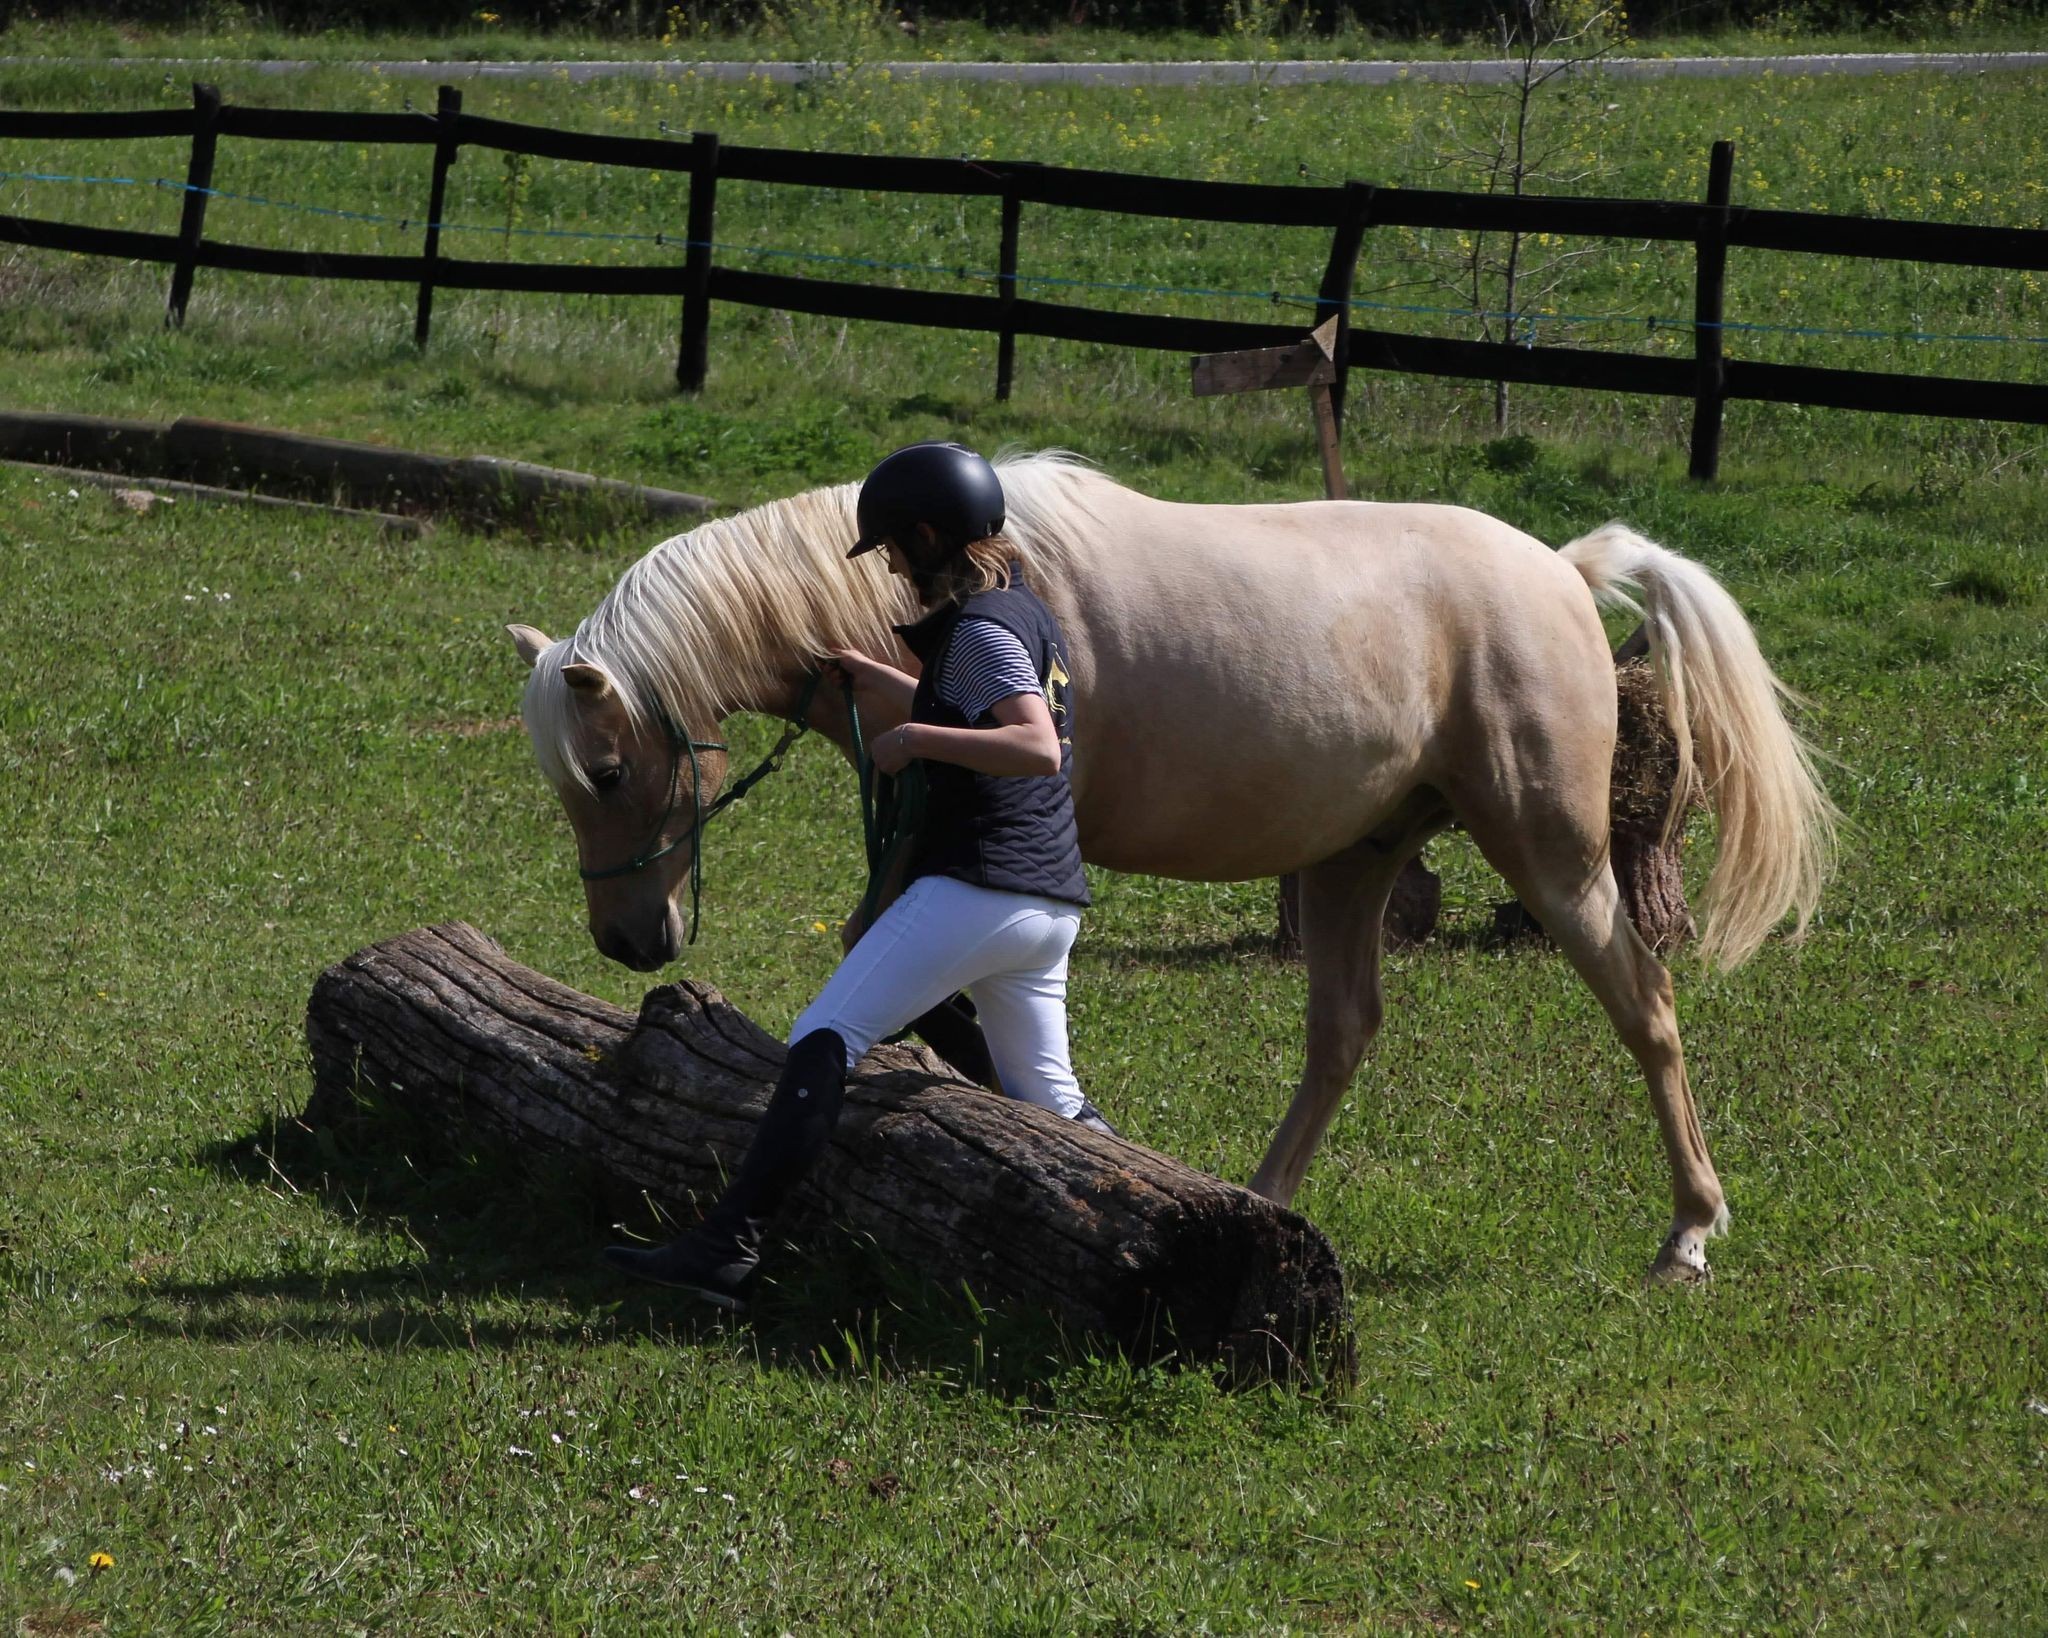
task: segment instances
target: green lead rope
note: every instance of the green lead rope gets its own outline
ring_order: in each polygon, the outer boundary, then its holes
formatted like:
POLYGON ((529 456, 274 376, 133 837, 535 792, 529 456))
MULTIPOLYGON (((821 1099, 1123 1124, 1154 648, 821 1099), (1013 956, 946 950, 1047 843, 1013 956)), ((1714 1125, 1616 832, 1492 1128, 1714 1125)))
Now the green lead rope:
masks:
POLYGON ((671 753, 667 803, 648 840, 624 863, 600 869, 579 868, 579 876, 586 881, 608 880, 634 874, 672 853, 686 841, 692 842, 689 876, 691 913, 688 943, 695 944, 698 932, 704 855, 703 834, 708 821, 745 796, 761 780, 779 769, 790 746, 807 731, 809 713, 822 676, 812 673, 800 697, 796 715, 767 756, 708 806, 702 800, 702 776, 697 754, 701 750, 728 751, 724 741, 697 740, 680 728, 663 705, 656 705, 671 753), (692 821, 689 830, 664 843, 661 839, 677 807, 681 765, 686 756, 690 770, 692 821))
MULTIPOLYGON (((708 805, 702 801, 702 780, 697 751, 728 749, 723 741, 698 741, 679 728, 664 708, 659 714, 672 752, 667 805, 647 842, 626 862, 602 869, 581 868, 579 874, 586 881, 606 880, 636 873, 676 850, 685 840, 693 842, 689 870, 691 909, 688 943, 697 942, 706 824, 745 796, 757 783, 780 769, 786 752, 809 729, 809 716, 823 673, 812 672, 801 693, 795 714, 774 746, 759 763, 708 805), (666 842, 660 841, 678 804, 681 766, 686 757, 690 768, 692 822, 689 830, 666 842)), ((870 875, 859 913, 863 929, 871 924, 884 882, 898 857, 915 836, 926 812, 927 782, 922 763, 913 762, 897 777, 880 774, 868 753, 851 682, 844 688, 859 787, 864 847, 870 875)))
POLYGON ((859 789, 865 854, 869 871, 868 882, 858 913, 863 932, 872 925, 885 881, 902 853, 915 838, 924 820, 928 790, 927 776, 921 761, 911 761, 899 775, 891 776, 878 772, 868 752, 861 722, 850 685, 847 690, 847 704, 859 789))
MULTIPOLYGON (((808 729, 810 712, 823 674, 811 673, 799 698, 796 714, 770 752, 748 773, 733 783, 707 807, 701 802, 701 778, 695 754, 700 745, 679 734, 664 710, 663 718, 673 742, 679 736, 688 749, 692 778, 694 821, 690 835, 694 841, 690 866, 691 918, 688 943, 694 945, 698 935, 703 863, 703 830, 711 818, 745 797, 755 784, 781 768, 785 754, 808 729)), ((726 749, 721 742, 700 747, 726 749)))

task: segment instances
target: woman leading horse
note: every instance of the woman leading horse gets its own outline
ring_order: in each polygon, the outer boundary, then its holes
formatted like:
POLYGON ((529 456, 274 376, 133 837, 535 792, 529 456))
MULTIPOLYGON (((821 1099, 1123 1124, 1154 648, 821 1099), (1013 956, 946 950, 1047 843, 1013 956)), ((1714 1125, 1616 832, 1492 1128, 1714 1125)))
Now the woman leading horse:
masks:
MULTIPOLYGON (((1309 992, 1305 1073, 1250 1186, 1289 1202, 1381 1019, 1381 919, 1395 875, 1435 833, 1461 824, 1593 990, 1645 1077, 1672 1169, 1674 1215, 1651 1272, 1679 1280, 1707 1273, 1706 1239, 1725 1228, 1727 1212, 1687 1080, 1669 976, 1629 923, 1609 863, 1609 781, 1617 718, 1613 668, 1596 603, 1638 595, 1679 751, 1679 791, 1696 778, 1720 821, 1716 864, 1703 898, 1702 956, 1734 967, 1791 912, 1802 931, 1832 864, 1834 814, 1741 609, 1706 569, 1613 523, 1556 551, 1502 522, 1460 507, 1352 502, 1212 507, 1157 501, 1058 454, 998 462, 1015 560, 1063 632, 1079 735, 1069 777, 1082 858, 1104 868, 1214 881, 1298 874, 1309 992)), ((525 720, 542 769, 563 799, 586 860, 622 857, 674 801, 666 723, 705 742, 734 710, 801 718, 849 749, 851 724, 811 680, 823 658, 847 649, 908 669, 915 661, 894 629, 920 612, 911 588, 842 555, 855 526, 856 485, 812 491, 704 525, 647 553, 566 642, 514 628, 529 664, 525 720)), ((677 818, 669 854, 644 872, 586 886, 598 946, 643 968, 671 959, 682 941, 680 900, 700 838, 677 818)), ((720 753, 693 764, 699 806, 725 777, 720 753)))
POLYGON ((1071 699, 1065 645, 1056 620, 1014 573, 1000 481, 986 459, 956 443, 926 442, 894 452, 863 482, 857 506, 858 537, 847 558, 882 550, 891 575, 911 582, 926 612, 897 633, 919 662, 918 676, 850 649, 838 651, 823 669, 858 711, 874 766, 882 775, 917 781, 919 818, 909 836, 903 889, 853 945, 825 988, 794 1024, 785 1068, 735 1176, 697 1228, 659 1248, 608 1247, 612 1266, 653 1282, 692 1290, 722 1306, 741 1306, 770 1221, 827 1144, 843 1109, 845 1075, 870 1048, 966 992, 972 998, 1001 1090, 1101 1132, 1113 1131, 1080 1091, 1071 1066, 1065 1004, 1069 956, 1088 896, 1069 787, 1071 699))

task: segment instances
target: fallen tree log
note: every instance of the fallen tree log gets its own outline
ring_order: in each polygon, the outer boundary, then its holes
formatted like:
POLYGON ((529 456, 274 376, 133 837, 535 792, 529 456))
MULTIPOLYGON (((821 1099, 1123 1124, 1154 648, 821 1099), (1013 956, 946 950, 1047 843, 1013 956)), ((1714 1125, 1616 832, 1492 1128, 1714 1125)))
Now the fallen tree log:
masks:
MULTIPOLYGON (((784 1229, 799 1240, 828 1222, 870 1238, 882 1253, 949 1288, 964 1283, 979 1300, 1033 1305, 1076 1333, 1110 1341, 1139 1359, 1176 1356, 1225 1364, 1241 1377, 1297 1374, 1312 1358, 1326 1375, 1349 1376, 1354 1356, 1340 1269, 1326 1238, 1301 1216, 1129 1141, 1105 1137, 960 1081, 922 1047, 878 1046, 850 1076, 845 1114, 826 1156, 798 1192, 784 1229)), ((649 991, 637 1017, 517 964, 476 928, 455 922, 408 933, 356 953, 320 975, 309 1002, 306 1031, 316 1079, 306 1122, 327 1125, 368 1097, 399 1103, 453 1143, 575 1156, 618 1199, 651 1196, 681 1222, 692 1221, 738 1162, 781 1069, 786 1049, 705 983, 688 980, 649 991)))

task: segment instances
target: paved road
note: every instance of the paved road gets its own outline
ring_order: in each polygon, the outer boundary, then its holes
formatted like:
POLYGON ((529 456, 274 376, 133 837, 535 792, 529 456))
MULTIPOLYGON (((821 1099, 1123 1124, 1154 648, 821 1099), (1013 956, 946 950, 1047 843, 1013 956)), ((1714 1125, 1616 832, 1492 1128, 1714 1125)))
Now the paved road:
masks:
MULTIPOLYGON (((1389 84, 1405 81, 1495 83, 1513 78, 1516 65, 1500 61, 1294 61, 1259 63, 1214 61, 1085 63, 895 62, 862 64, 861 73, 939 80, 1130 86, 1389 84)), ((595 61, 567 62, 369 61, 347 62, 289 59, 129 58, 113 59, 0 57, 1 67, 57 64, 132 69, 139 73, 184 74, 233 66, 265 77, 337 68, 376 72, 387 77, 451 82, 546 77, 578 82, 623 78, 801 81, 840 65, 781 61, 595 61)), ((1989 53, 1908 53, 1735 57, 1616 58, 1601 65, 1608 74, 1623 79, 1786 77, 1935 71, 1954 74, 2048 69, 2048 51, 1989 53)))

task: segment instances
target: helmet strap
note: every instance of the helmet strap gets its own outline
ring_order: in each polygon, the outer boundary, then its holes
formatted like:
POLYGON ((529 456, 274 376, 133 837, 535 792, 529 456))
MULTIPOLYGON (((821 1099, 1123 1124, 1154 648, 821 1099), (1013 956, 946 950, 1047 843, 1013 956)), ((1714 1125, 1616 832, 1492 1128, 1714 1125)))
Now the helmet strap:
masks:
POLYGON ((969 578, 963 571, 966 561, 962 549, 954 548, 929 567, 916 568, 912 581, 927 605, 946 598, 957 599, 965 595, 969 585, 969 578))
POLYGON ((928 604, 952 589, 948 583, 958 579, 957 570, 966 543, 940 543, 931 549, 931 556, 926 556, 926 543, 922 536, 912 533, 918 549, 914 552, 904 547, 904 555, 910 566, 912 581, 922 600, 928 604))

